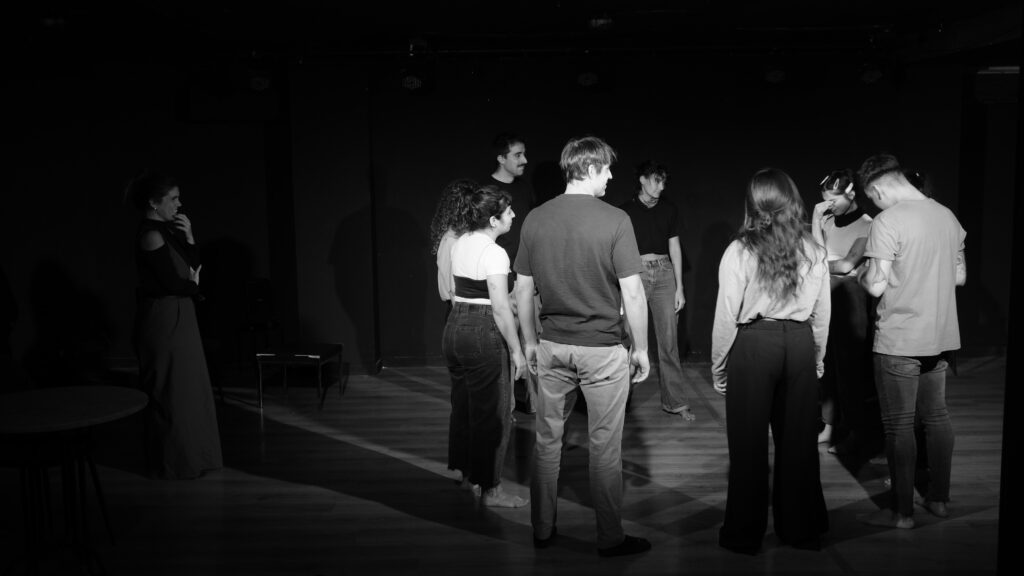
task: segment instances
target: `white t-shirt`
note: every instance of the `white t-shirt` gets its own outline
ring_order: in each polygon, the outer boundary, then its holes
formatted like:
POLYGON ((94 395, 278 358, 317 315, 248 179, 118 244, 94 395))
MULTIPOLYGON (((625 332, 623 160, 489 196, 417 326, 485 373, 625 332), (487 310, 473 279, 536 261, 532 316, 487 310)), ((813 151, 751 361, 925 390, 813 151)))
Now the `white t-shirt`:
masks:
MULTIPOLYGON (((489 275, 508 275, 510 271, 510 261, 506 251, 485 234, 477 232, 471 232, 462 235, 456 241, 451 253, 452 261, 451 268, 453 276, 467 278, 471 280, 486 280, 489 275)), ((453 301, 480 304, 490 304, 490 298, 466 298, 456 295, 453 301)))

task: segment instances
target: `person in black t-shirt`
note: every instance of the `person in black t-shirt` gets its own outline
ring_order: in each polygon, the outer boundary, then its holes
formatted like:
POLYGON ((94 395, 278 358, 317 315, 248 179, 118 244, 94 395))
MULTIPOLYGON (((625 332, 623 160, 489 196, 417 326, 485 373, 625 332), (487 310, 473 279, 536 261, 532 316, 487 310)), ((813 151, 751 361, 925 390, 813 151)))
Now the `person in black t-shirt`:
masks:
POLYGON ((498 239, 499 246, 505 249, 513 263, 519 246, 521 222, 535 205, 534 193, 528 182, 523 176, 528 162, 526 154, 526 145, 523 139, 511 133, 502 133, 495 137, 492 146, 496 158, 497 166, 490 176, 481 180, 481 184, 490 184, 511 194, 513 211, 518 215, 511 231, 498 239))
MULTIPOLYGON (((511 206, 517 217, 513 222, 511 230, 498 238, 497 242, 508 254, 511 262, 515 261, 520 241, 520 231, 522 223, 535 204, 535 197, 532 188, 523 176, 528 162, 526 154, 526 142, 520 137, 507 131, 497 135, 492 142, 492 147, 497 163, 495 170, 481 182, 492 185, 509 193, 512 199, 511 206)), ((534 396, 536 389, 536 378, 528 374, 513 386, 513 395, 516 389, 524 390, 520 395, 523 409, 528 413, 535 413, 534 396)), ((513 289, 515 285, 515 272, 510 277, 513 289)), ((539 310, 539 299, 535 303, 535 310, 539 310)), ((539 322, 535 322, 534 326, 539 326, 539 322)))
POLYGON ((685 304, 682 281, 682 254, 679 239, 678 215, 675 205, 662 196, 668 176, 667 169, 659 163, 649 160, 641 163, 636 170, 639 187, 638 194, 620 207, 630 216, 644 268, 641 276, 657 339, 659 384, 662 410, 670 414, 679 415, 686 421, 693 421, 695 417, 684 395, 682 370, 678 347, 678 315, 685 304))

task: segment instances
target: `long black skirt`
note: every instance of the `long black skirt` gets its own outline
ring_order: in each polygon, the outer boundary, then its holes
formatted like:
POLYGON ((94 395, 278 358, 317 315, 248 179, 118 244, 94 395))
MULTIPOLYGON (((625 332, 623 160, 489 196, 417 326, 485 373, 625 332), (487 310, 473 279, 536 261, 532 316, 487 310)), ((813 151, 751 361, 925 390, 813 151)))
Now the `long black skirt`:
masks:
POLYGON ((168 479, 186 479, 199 477, 204 472, 221 468, 223 463, 214 399, 198 325, 194 303, 190 298, 169 296, 161 298, 142 298, 139 303, 137 332, 141 387, 150 396, 146 430, 147 466, 151 475, 168 479))

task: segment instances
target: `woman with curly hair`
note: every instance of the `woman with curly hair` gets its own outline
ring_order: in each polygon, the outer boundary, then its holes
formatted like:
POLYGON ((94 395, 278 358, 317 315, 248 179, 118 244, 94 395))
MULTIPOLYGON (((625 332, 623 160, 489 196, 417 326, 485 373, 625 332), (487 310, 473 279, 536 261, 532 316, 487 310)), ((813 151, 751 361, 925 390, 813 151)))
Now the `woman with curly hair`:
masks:
POLYGON ((508 254, 495 241, 510 230, 515 215, 511 208, 511 195, 490 185, 467 192, 453 230, 458 237, 451 251, 451 269, 455 284, 452 309, 447 319, 442 345, 452 384, 448 467, 461 473, 462 487, 481 493, 481 502, 489 507, 514 508, 524 506, 528 501, 503 491, 500 485, 504 460, 511 432, 511 382, 525 373, 526 366, 512 310, 509 283, 510 264, 508 254))
POLYGON ((814 241, 806 224, 803 203, 791 178, 780 170, 768 168, 755 173, 746 190, 744 224, 722 257, 712 343, 712 372, 715 390, 726 395, 727 435, 730 465, 725 519, 719 537, 720 546, 741 553, 756 554, 766 530, 769 504, 768 455, 765 446, 765 430, 770 426, 775 448, 771 506, 775 531, 780 540, 797 548, 820 549, 822 536, 829 524, 820 481, 817 445, 818 403, 818 378, 822 376, 830 315, 830 285, 824 250, 814 241))
POLYGON ((438 289, 441 300, 447 303, 446 314, 451 310, 452 298, 455 292, 454 279, 451 272, 451 250, 457 238, 455 231, 461 212, 463 204, 463 198, 477 188, 477 184, 473 181, 468 179, 458 179, 446 185, 436 208, 431 224, 431 253, 436 255, 438 289))

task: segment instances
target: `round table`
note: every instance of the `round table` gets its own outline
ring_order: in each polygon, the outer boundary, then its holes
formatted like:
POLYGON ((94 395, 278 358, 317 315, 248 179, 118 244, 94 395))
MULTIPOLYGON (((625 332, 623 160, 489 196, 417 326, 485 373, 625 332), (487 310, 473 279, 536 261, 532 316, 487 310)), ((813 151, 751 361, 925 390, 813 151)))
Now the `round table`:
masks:
POLYGON ((103 572, 103 568, 92 546, 86 509, 86 467, 90 470, 97 497, 109 535, 113 537, 95 465, 91 455, 91 431, 94 426, 124 418, 143 409, 148 403, 148 396, 137 389, 111 386, 71 386, 28 390, 0 395, 0 436, 6 437, 6 443, 20 447, 25 455, 21 462, 22 489, 26 508, 25 520, 28 572, 38 572, 38 562, 45 552, 42 547, 49 522, 49 493, 48 468, 54 463, 46 460, 44 447, 54 441, 59 447, 65 514, 68 536, 86 571, 94 574, 103 572))

